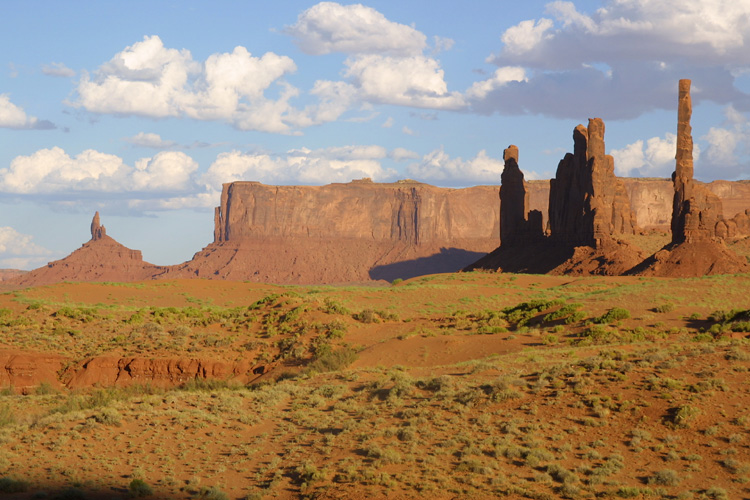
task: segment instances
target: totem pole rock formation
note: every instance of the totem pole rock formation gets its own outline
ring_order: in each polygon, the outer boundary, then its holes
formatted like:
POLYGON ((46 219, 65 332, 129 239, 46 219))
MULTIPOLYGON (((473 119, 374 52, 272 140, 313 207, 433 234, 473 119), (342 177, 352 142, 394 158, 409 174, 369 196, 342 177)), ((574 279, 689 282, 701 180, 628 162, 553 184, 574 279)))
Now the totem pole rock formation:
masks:
POLYGON ((677 140, 676 160, 675 171, 673 175, 674 195, 672 220, 671 224, 672 234, 672 243, 678 244, 688 241, 698 241, 711 239, 715 233, 718 220, 722 219, 722 204, 719 198, 702 185, 696 184, 693 178, 694 169, 693 162, 693 145, 691 124, 692 104, 690 93, 691 80, 684 79, 679 81, 677 140))
POLYGON ((501 245, 512 246, 526 245, 542 237, 543 233, 541 212, 537 210, 529 211, 529 195, 527 185, 518 164, 519 151, 516 145, 510 145, 503 154, 505 164, 501 176, 500 201, 500 225, 501 245))
POLYGON ((690 94, 691 81, 683 79, 679 83, 676 164, 672 177, 674 190, 673 207, 671 224, 672 242, 629 271, 628 274, 685 277, 746 272, 750 271, 747 261, 728 249, 723 242, 723 237, 729 233, 730 228, 743 227, 743 218, 740 214, 728 223, 723 220, 723 209, 721 200, 705 186, 697 183, 693 178, 693 145, 691 124, 692 106, 690 94))
POLYGON ((599 118, 589 119, 588 128, 578 124, 573 133, 574 145, 574 153, 568 153, 559 163, 555 178, 550 180, 550 191, 549 214, 550 235, 556 243, 572 247, 585 246, 596 248, 607 240, 618 234, 634 234, 636 226, 635 220, 624 185, 614 174, 614 160, 612 156, 605 154, 604 133, 605 129, 604 122, 599 118))

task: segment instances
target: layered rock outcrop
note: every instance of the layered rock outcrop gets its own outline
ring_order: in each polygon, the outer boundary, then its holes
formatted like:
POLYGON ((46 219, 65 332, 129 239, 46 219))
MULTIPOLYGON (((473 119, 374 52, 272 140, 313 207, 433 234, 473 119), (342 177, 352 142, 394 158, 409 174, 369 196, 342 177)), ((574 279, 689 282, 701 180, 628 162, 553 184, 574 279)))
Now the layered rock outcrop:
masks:
POLYGON ((220 279, 236 279, 280 283, 335 283, 404 278, 439 272, 457 271, 497 246, 499 238, 500 212, 496 186, 484 186, 462 189, 440 188, 412 181, 383 184, 363 180, 345 184, 333 184, 325 186, 269 186, 254 182, 236 182, 223 185, 220 205, 215 212, 214 242, 185 264, 171 268, 164 277, 202 277, 220 279))
POLYGON ((671 243, 632 269, 629 274, 660 276, 678 276, 683 277, 746 272, 750 271, 747 261, 728 249, 725 245, 723 239, 729 232, 729 228, 745 227, 742 216, 731 225, 723 220, 723 212, 721 200, 706 187, 696 183, 693 178, 693 145, 690 122, 692 114, 692 107, 690 95, 690 80, 679 80, 677 142, 675 170, 672 177, 674 192, 671 223, 672 239, 671 243))
POLYGON ((529 211, 529 193, 528 186, 518 165, 519 149, 514 145, 510 145, 504 152, 504 167, 501 177, 500 200, 500 228, 501 244, 508 246, 518 246, 532 244, 541 238, 543 233, 541 212, 537 210, 529 211))
POLYGON ((513 231, 503 232, 502 246, 466 269, 470 270, 480 268, 516 272, 567 274, 620 274, 642 260, 641 252, 627 243, 618 240, 616 235, 633 234, 636 228, 634 215, 623 183, 614 176, 614 159, 605 153, 604 124, 600 118, 590 119, 588 128, 578 125, 574 130, 574 152, 567 154, 559 163, 555 179, 550 180, 548 221, 549 234, 546 238, 541 235, 541 214, 537 218, 537 228, 525 230, 529 221, 524 217, 528 204, 522 176, 513 157, 517 158, 517 150, 511 150, 510 163, 507 159, 502 178, 501 199, 507 190, 510 201, 506 204, 503 198, 501 221, 508 219, 513 231), (507 205, 511 213, 504 214, 507 205), (516 237, 519 244, 509 240, 516 237))

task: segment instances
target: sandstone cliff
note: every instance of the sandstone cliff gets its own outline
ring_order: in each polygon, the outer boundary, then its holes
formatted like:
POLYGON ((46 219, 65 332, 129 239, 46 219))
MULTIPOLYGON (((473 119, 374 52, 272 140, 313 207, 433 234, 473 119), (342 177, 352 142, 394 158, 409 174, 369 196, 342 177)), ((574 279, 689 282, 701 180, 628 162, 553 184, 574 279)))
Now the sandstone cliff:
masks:
POLYGON ((384 184, 363 180, 350 183, 321 186, 269 186, 254 182, 235 182, 224 185, 220 204, 215 213, 214 242, 197 254, 187 263, 171 268, 163 277, 201 277, 221 279, 237 279, 281 283, 333 283, 405 278, 431 273, 457 271, 498 245, 500 212, 497 186, 484 186, 462 189, 440 188, 412 181, 384 184))

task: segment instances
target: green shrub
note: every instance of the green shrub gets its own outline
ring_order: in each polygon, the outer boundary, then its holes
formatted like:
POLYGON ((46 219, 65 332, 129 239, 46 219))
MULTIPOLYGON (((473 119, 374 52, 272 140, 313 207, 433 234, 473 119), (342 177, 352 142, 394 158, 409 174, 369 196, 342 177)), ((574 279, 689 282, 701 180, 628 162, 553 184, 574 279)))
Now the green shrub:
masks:
POLYGON ((229 496, 216 486, 209 487, 203 487, 199 494, 199 498, 207 500, 230 500, 229 496))
POLYGON ((131 481, 128 487, 129 493, 130 496, 135 498, 140 497, 150 496, 154 493, 152 489, 144 480, 136 478, 131 481))
POLYGON ((24 492, 28 490, 29 485, 26 481, 15 479, 8 477, 2 477, 0 480, 0 492, 9 494, 16 493, 20 493, 24 492))
POLYGON ((611 309, 601 316, 594 319, 594 323, 601 324, 610 324, 621 320, 630 318, 631 316, 629 310, 622 308, 616 307, 611 309))
POLYGON ((652 476, 648 478, 648 483, 663 486, 675 486, 679 484, 681 480, 678 473, 676 471, 669 469, 665 469, 658 471, 652 476))
POLYGON ((309 364, 307 368, 308 373, 318 373, 336 371, 340 370, 348 366, 358 358, 356 351, 350 348, 337 349, 323 354, 309 364))

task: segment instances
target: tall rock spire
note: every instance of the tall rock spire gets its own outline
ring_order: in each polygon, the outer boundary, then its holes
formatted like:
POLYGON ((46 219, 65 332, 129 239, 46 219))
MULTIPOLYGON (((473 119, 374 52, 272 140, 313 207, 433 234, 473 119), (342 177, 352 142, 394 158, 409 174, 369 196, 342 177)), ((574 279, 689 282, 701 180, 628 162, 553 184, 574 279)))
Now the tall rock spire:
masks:
POLYGON ((673 209, 671 225, 673 243, 680 243, 695 240, 707 240, 714 236, 716 224, 722 217, 722 204, 719 198, 702 185, 696 184, 694 180, 692 127, 691 126, 692 104, 690 92, 691 80, 684 79, 679 81, 678 108, 677 141, 675 170, 672 177, 674 186, 673 209))
POLYGON ((102 237, 106 235, 106 230, 104 226, 100 224, 100 216, 98 210, 94 216, 92 220, 91 227, 91 231, 92 241, 101 239, 102 237))

